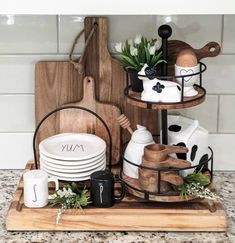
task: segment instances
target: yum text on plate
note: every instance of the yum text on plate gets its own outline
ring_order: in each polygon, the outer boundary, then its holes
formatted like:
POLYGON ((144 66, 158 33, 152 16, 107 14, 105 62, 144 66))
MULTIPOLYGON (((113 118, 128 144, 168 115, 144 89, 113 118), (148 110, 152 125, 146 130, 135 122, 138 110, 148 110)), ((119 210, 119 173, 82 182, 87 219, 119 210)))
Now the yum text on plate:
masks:
POLYGON ((62 143, 62 150, 60 151, 65 152, 74 152, 76 150, 82 150, 80 151, 84 152, 84 148, 82 144, 65 144, 63 145, 62 143))

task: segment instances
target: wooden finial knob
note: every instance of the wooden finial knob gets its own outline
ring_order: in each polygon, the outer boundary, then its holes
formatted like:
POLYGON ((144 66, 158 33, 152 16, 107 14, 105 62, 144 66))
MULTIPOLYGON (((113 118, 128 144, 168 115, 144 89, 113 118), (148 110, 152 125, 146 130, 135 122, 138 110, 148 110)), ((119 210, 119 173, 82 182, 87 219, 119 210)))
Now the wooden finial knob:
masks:
POLYGON ((123 114, 121 115, 117 118, 117 119, 121 127, 124 127, 122 128, 127 129, 130 133, 131 135, 133 132, 133 131, 130 126, 131 125, 129 119, 123 114))
POLYGON ((161 38, 166 39, 167 39, 171 36, 172 32, 172 28, 168 25, 161 25, 158 30, 158 34, 161 38))

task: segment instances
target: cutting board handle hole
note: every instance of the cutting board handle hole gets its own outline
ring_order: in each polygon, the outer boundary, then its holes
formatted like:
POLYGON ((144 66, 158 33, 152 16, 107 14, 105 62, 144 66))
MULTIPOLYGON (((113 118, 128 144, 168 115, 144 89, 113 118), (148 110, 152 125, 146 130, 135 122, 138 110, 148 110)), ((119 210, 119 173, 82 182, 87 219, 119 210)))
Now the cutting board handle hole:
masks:
POLYGON ((98 23, 96 21, 94 24, 95 27, 98 27, 98 23))
POLYGON ((209 48, 210 53, 211 52, 213 52, 217 49, 213 46, 209 48))

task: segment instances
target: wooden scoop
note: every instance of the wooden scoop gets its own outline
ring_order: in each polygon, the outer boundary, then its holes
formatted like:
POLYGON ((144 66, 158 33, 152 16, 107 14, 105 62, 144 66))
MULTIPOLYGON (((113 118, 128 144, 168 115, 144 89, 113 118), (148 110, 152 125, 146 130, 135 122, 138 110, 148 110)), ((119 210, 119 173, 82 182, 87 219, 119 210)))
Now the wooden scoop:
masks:
POLYGON ((154 144, 150 145, 147 145, 144 149, 144 158, 149 161, 159 162, 162 161, 166 160, 168 156, 168 154, 175 153, 187 153, 188 151, 189 150, 185 147, 181 146, 175 146, 160 144, 154 144))
POLYGON ((160 162, 150 161, 146 160, 144 156, 142 159, 142 165, 151 168, 171 168, 169 167, 176 168, 186 168, 191 166, 191 163, 188 161, 180 159, 169 157, 166 158, 166 160, 160 162))

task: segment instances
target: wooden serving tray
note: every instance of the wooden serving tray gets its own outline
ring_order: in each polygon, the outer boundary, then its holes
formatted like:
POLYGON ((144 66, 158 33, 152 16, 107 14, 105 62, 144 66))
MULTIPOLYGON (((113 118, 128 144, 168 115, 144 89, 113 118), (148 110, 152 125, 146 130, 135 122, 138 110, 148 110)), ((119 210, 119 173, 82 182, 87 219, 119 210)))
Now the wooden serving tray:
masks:
MULTIPOLYGON (((23 205, 23 182, 21 178, 6 218, 6 229, 9 231, 210 231, 226 231, 228 226, 226 215, 222 203, 210 203, 207 201, 197 201, 181 203, 162 203, 146 201, 129 195, 120 203, 111 208, 98 208, 90 207, 85 209, 82 215, 80 211, 68 210, 63 214, 59 224, 55 224, 57 212, 57 208, 46 207, 37 209, 27 208, 23 205)), ((26 166, 26 170, 33 169, 34 161, 29 161, 26 166)))

